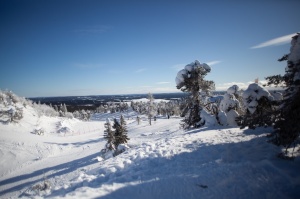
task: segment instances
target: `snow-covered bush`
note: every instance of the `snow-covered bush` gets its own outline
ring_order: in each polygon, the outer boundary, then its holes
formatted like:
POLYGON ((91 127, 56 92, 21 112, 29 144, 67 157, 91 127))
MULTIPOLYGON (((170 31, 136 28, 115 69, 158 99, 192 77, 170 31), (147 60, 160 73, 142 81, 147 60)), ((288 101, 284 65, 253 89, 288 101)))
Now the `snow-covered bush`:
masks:
POLYGON ((24 106, 23 104, 26 99, 24 98, 19 97, 16 95, 11 91, 1 91, 0 89, 0 121, 9 123, 10 122, 16 122, 21 119, 23 118, 23 110, 24 106))
POLYGON ((38 128, 34 129, 35 130, 31 133, 38 135, 44 135, 44 129, 42 128, 38 128))
POLYGON ((222 125, 237 126, 236 119, 239 116, 238 111, 242 110, 241 109, 240 103, 237 97, 239 98, 238 93, 239 93, 239 89, 237 85, 234 85, 229 88, 228 88, 226 93, 224 95, 219 105, 219 111, 225 113, 225 115, 221 117, 226 117, 226 122, 224 121, 223 120, 221 124, 220 118, 221 119, 219 116, 218 119, 219 123, 222 125))
POLYGON ((246 112, 244 116, 243 114, 242 116, 237 118, 238 124, 242 128, 249 126, 249 128, 254 128, 260 126, 271 126, 273 122, 273 113, 275 109, 273 102, 274 100, 273 96, 264 88, 257 84, 258 83, 254 83, 249 85, 247 89, 242 93, 243 104, 245 108, 246 112))
POLYGON ((183 69, 178 72, 175 80, 177 88, 184 92, 188 92, 190 94, 187 99, 187 103, 185 108, 182 114, 185 118, 183 120, 182 127, 186 129, 192 127, 196 128, 202 125, 201 121, 200 112, 203 108, 204 104, 201 96, 200 97, 200 92, 204 92, 204 93, 208 94, 210 90, 214 89, 214 81, 208 81, 203 79, 212 69, 205 63, 201 64, 198 60, 190 64, 186 65, 184 69, 183 69))
POLYGON ((53 108, 45 104, 41 104, 37 103, 39 104, 34 103, 33 106, 33 107, 37 112, 38 116, 44 116, 42 115, 52 117, 59 116, 59 113, 53 108))

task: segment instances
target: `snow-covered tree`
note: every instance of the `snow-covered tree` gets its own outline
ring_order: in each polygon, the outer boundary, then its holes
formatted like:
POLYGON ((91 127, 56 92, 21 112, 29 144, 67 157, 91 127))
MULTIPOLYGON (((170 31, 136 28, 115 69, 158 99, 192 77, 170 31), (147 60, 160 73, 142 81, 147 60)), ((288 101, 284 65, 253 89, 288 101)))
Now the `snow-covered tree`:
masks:
POLYGON ((114 144, 117 149, 120 144, 126 144, 129 139, 127 135, 127 129, 125 120, 123 116, 124 115, 121 115, 120 120, 119 122, 115 117, 114 122, 113 129, 115 129, 115 131, 114 135, 115 139, 114 144))
POLYGON ((154 98, 152 94, 150 93, 148 93, 148 97, 149 103, 148 101, 148 106, 147 111, 148 109, 147 113, 149 121, 150 126, 151 125, 151 121, 152 119, 156 114, 155 106, 154 102, 154 98))
POLYGON ((1 91, 0 89, 0 121, 7 122, 16 122, 21 119, 23 118, 23 109, 25 104, 27 104, 26 99, 24 98, 19 97, 11 91, 1 91))
POLYGON ((243 92, 242 96, 243 100, 243 104, 246 110, 245 115, 243 115, 237 118, 238 124, 242 128, 246 127, 247 126, 252 129, 257 127, 260 126, 271 126, 275 117, 273 115, 275 108, 273 104, 274 99, 273 97, 267 90, 256 83, 254 83, 249 85, 247 89, 243 92))
POLYGON ((102 152, 105 157, 111 156, 115 156, 121 153, 127 148, 126 143, 127 143, 129 139, 127 135, 127 129, 125 120, 123 116, 121 115, 119 122, 115 117, 113 125, 109 118, 106 121, 105 126, 104 137, 106 141, 107 139, 106 147, 102 152))
POLYGON ((240 98, 238 94, 239 89, 237 85, 234 85, 229 88, 228 88, 226 93, 224 94, 223 98, 220 102, 219 107, 218 119, 220 124, 222 125, 237 126, 236 119, 239 115, 238 112, 241 112, 240 103, 238 99, 236 98, 240 98), (221 120, 224 118, 224 119, 222 122, 221 120))
POLYGON ((106 146, 106 150, 111 151, 115 150, 116 149, 115 144, 115 133, 112 128, 112 125, 110 119, 107 119, 105 125, 104 123, 105 128, 104 135, 104 139, 108 141, 107 142, 105 146, 106 146))
POLYGON ((183 120, 182 127, 184 128, 197 127, 201 126, 200 119, 201 121, 200 113, 204 105, 200 93, 201 92, 208 94, 210 90, 214 89, 214 81, 208 81, 203 79, 212 69, 205 63, 201 64, 198 60, 190 64, 186 65, 185 68, 179 71, 175 80, 177 88, 184 92, 188 92, 190 94, 188 98, 187 104, 182 114, 186 118, 183 120))
POLYGON ((287 61, 287 65, 285 69, 285 73, 283 76, 279 75, 270 76, 266 78, 268 81, 268 85, 273 85, 280 86, 284 85, 286 88, 283 94, 283 99, 276 114, 276 118, 274 127, 276 131, 276 137, 275 142, 288 148, 299 137, 300 131, 300 88, 300 33, 298 33, 292 38, 291 43, 290 53, 284 56, 277 61, 287 61))

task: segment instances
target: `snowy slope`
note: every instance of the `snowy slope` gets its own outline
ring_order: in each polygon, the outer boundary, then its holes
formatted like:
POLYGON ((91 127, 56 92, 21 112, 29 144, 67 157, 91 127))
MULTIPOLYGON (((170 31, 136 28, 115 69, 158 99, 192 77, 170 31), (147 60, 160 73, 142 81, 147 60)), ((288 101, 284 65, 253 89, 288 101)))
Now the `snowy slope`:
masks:
POLYGON ((268 143, 265 135, 272 129, 241 130, 237 128, 206 127, 185 131, 179 128, 180 118, 169 118, 159 117, 150 127, 144 115, 139 126, 135 120, 136 114, 132 112, 124 114, 127 123, 130 148, 125 152, 115 157, 104 160, 99 155, 105 144, 103 139, 104 123, 107 117, 119 117, 119 113, 94 115, 92 121, 85 122, 74 119, 70 119, 55 117, 38 117, 33 109, 29 107, 24 110, 24 117, 19 123, 5 124, 0 123, 0 160, 1 164, 0 173, 0 198, 15 198, 19 197, 30 198, 161 198, 296 198, 300 193, 300 161, 298 156, 293 162, 274 157, 281 149, 268 143), (32 189, 35 185, 42 184, 45 178, 50 182, 51 188, 45 191, 39 191, 32 189), (43 128, 45 132, 42 136, 31 133, 37 128, 43 128))

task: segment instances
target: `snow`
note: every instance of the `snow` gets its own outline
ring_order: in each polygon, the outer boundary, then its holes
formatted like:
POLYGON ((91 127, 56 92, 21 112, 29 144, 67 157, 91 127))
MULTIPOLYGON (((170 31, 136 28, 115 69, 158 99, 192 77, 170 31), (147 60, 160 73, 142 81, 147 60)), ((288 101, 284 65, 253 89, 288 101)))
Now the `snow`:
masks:
MULTIPOLYGON (((137 102, 147 102, 145 103, 149 102, 149 99, 147 98, 142 98, 138 99, 134 99, 130 101, 137 102)), ((166 103, 170 101, 171 100, 159 99, 154 99, 153 102, 157 103, 162 102, 166 102, 166 103)))
POLYGON ((293 62, 295 64, 296 64, 300 63, 300 42, 299 35, 296 36, 298 37, 296 37, 291 40, 291 44, 290 53, 288 57, 288 61, 293 62))
MULTIPOLYGON (((93 115, 91 122, 58 117, 39 116, 34 108, 28 106, 22 110, 24 117, 20 121, 7 124, 0 121, 0 198, 7 198, 146 198, 290 198, 297 198, 300 193, 300 161, 298 153, 293 162, 276 158, 276 154, 280 152, 281 148, 267 142, 267 134, 271 132, 272 128, 258 128, 254 130, 208 125, 198 129, 182 130, 179 125, 181 118, 173 117, 169 119, 160 117, 150 126, 145 115, 140 115, 141 119, 139 126, 135 119, 137 114, 132 111, 128 112, 125 118, 127 123, 129 140, 128 145, 118 146, 126 151, 115 157, 108 155, 104 158, 100 157, 100 151, 104 148, 106 143, 103 138, 105 118, 120 118, 120 113, 106 113, 93 115), (44 135, 33 134, 34 130, 40 128, 44 129, 44 135), (38 185, 44 185, 51 187, 44 190, 37 190, 38 185)), ((216 122, 211 120, 210 115, 202 111, 206 124, 216 122)))
POLYGON ((201 68, 210 73, 211 69, 212 68, 205 63, 201 64, 198 60, 194 60, 196 61, 189 64, 187 64, 182 70, 178 71, 176 78, 175 77, 176 86, 179 86, 183 84, 185 78, 190 78, 191 74, 192 71, 198 68, 201 68))
POLYGON ((207 111, 203 109, 203 110, 200 111, 200 115, 201 119, 200 123, 205 125, 206 126, 213 126, 217 124, 217 121, 214 115, 210 115, 207 111))
POLYGON ((238 94, 239 88, 237 85, 234 85, 232 86, 227 89, 227 93, 230 94, 238 94))

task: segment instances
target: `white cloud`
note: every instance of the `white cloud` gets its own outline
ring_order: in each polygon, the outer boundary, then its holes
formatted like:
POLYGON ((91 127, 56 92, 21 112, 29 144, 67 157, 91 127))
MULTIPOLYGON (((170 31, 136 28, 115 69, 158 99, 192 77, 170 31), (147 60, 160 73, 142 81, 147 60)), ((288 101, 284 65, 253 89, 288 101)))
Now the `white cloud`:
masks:
POLYGON ((210 66, 215 65, 221 63, 221 61, 219 61, 215 60, 217 61, 212 61, 205 63, 210 66))
POLYGON ((146 68, 143 68, 136 70, 135 73, 140 73, 146 71, 144 70, 148 70, 146 68))
POLYGON ((216 85, 216 90, 226 90, 230 87, 234 85, 240 86, 239 87, 240 89, 244 89, 248 87, 249 84, 248 83, 238 82, 229 82, 227 83, 223 83, 216 85))
POLYGON ((158 82, 155 84, 169 84, 171 82, 158 82))
POLYGON ((275 38, 259 44, 252 47, 250 48, 253 49, 261 48, 265 47, 272 46, 282 45, 290 42, 292 38, 296 33, 294 33, 292 34, 286 35, 281 37, 275 38))

